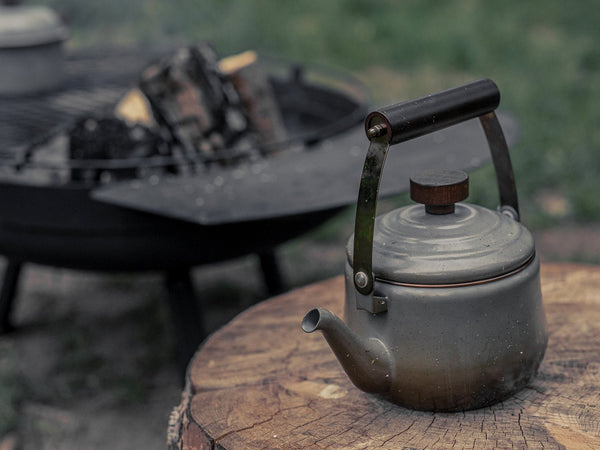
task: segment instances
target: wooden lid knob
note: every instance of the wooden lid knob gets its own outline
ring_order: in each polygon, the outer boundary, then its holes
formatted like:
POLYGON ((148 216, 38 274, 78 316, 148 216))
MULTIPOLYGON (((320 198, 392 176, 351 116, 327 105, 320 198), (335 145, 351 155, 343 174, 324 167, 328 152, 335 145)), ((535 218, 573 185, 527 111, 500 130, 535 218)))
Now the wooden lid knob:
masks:
POLYGON ((454 203, 459 202, 466 199, 469 195, 468 186, 468 174, 459 170, 428 170, 410 178, 410 195, 412 200, 425 205, 426 212, 432 214, 448 214, 454 212, 454 203))

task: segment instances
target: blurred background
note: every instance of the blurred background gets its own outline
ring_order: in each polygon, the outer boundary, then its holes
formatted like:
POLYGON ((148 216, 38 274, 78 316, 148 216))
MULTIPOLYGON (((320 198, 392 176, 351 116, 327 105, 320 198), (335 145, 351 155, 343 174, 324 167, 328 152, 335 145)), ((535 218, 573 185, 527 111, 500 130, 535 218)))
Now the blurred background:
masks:
MULTIPOLYGON (((40 0, 29 4, 44 4, 56 10, 72 30, 67 50, 81 52, 91 48, 173 48, 207 39, 222 56, 249 50, 307 63, 318 63, 349 70, 371 91, 373 105, 389 104, 445 89, 477 78, 492 77, 502 92, 501 109, 509 112, 520 122, 520 141, 511 151, 524 223, 535 235, 542 260, 600 263, 600 5, 593 0, 566 3, 558 0, 484 2, 472 0, 402 0, 344 0, 279 2, 263 0, 136 0, 118 1, 40 0)), ((42 268, 27 275, 21 295, 28 298, 18 311, 20 322, 33 323, 37 329, 0 339, 0 433, 6 446, 17 440, 26 448, 117 448, 163 448, 168 413, 179 401, 179 386, 166 314, 160 299, 160 281, 152 275, 137 276, 85 274, 56 269, 42 268), (110 314, 88 298, 113 299, 110 314), (129 355, 119 354, 118 348, 128 348, 129 355)), ((291 288, 343 273, 344 244, 353 227, 353 208, 349 208, 322 227, 278 249, 287 288, 291 288)), ((207 306, 215 311, 209 322, 213 330, 242 309, 266 297, 253 257, 196 269, 194 279, 207 306)), ((471 173, 471 202, 495 208, 498 197, 491 165, 471 173)), ((385 201, 379 211, 402 205, 409 200, 403 195, 385 201)))
MULTIPOLYGON (((600 136, 598 128, 600 89, 599 6, 592 0, 583 0, 568 6, 558 0, 522 2, 510 0, 493 4, 473 0, 437 1, 401 1, 332 0, 321 3, 302 1, 287 3, 262 0, 237 1, 147 0, 84 2, 73 0, 48 0, 38 2, 54 7, 71 27, 72 35, 69 46, 77 49, 100 46, 171 46, 203 40, 212 42, 220 54, 227 55, 250 49, 299 61, 328 64, 350 70, 364 82, 373 94, 374 104, 381 105, 430 93, 481 77, 491 77, 499 85, 502 95, 501 108, 513 112, 522 126, 521 141, 512 153, 526 223, 536 229, 571 222, 588 222, 600 219, 600 198, 596 195, 600 136)), ((473 200, 493 205, 496 199, 488 168, 476 180, 473 200)))

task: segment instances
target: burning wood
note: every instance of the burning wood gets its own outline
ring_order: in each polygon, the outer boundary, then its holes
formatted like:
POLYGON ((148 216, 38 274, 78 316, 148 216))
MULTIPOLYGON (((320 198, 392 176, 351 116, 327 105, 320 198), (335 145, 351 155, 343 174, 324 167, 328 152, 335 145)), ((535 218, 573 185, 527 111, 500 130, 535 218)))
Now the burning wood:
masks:
POLYGON ((282 118, 269 83, 253 52, 248 52, 219 61, 214 49, 204 42, 195 46, 179 50, 172 56, 149 66, 141 75, 140 88, 149 102, 156 122, 168 131, 174 142, 180 146, 186 156, 193 158, 201 157, 206 160, 229 161, 259 156, 269 152, 269 144, 283 141, 286 137, 282 118))
MULTIPOLYGON (((243 160, 262 157, 277 149, 277 145, 286 140, 286 130, 271 85, 254 52, 247 52, 220 60, 212 47, 206 42, 180 49, 171 55, 148 66, 140 75, 139 88, 129 91, 116 106, 114 116, 81 118, 70 131, 69 158, 76 160, 102 160, 122 158, 146 158, 156 156, 170 156, 180 169, 213 163, 228 164, 243 160)), ((100 171, 73 169, 72 179, 78 181, 103 181, 100 171)), ((104 178, 136 177, 136 170, 103 170, 104 178)))
POLYGON ((261 67, 256 52, 249 51, 241 54, 223 59, 218 66, 229 77, 238 94, 249 119, 249 126, 257 135, 259 146, 263 151, 271 144, 277 144, 283 142, 286 138, 285 127, 269 82, 261 67))

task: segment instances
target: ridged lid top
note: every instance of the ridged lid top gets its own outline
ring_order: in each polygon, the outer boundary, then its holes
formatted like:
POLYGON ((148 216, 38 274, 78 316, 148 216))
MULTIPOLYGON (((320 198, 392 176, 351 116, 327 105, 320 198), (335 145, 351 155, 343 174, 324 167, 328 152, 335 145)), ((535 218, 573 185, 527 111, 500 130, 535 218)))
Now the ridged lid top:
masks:
MULTIPOLYGON (((439 215, 427 213, 422 205, 407 206, 377 217, 375 223, 373 245, 373 272, 376 278, 382 281, 416 284, 453 284, 484 280, 506 274, 526 263, 534 255, 534 242, 531 233, 518 222, 503 214, 475 205, 457 202, 454 213, 439 215)), ((352 266, 353 236, 351 236, 347 248, 348 260, 352 266)))
POLYGON ((47 7, 41 6, 2 5, 0 8, 0 48, 13 48, 47 44, 65 40, 68 36, 68 32, 66 27, 62 23, 55 12, 47 7))

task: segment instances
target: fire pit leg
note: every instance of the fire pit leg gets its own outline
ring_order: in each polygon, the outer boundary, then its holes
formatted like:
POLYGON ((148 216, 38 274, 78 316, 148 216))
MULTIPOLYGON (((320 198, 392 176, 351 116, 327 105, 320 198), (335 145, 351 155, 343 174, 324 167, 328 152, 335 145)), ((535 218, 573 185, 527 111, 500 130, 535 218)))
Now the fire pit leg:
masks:
POLYGON ((274 249, 270 248, 262 251, 257 254, 259 258, 264 280, 269 296, 273 296, 282 293, 284 290, 281 271, 279 267, 274 249))
POLYGON ((7 333, 14 330, 14 327, 10 319, 10 317, 17 291, 19 278, 23 263, 11 260, 8 260, 6 266, 1 290, 0 291, 0 335, 7 333))
POLYGON ((206 335, 201 313, 194 290, 189 267, 175 271, 170 271, 166 273, 166 284, 168 304, 175 335, 179 363, 184 375, 185 370, 189 361, 206 335))

